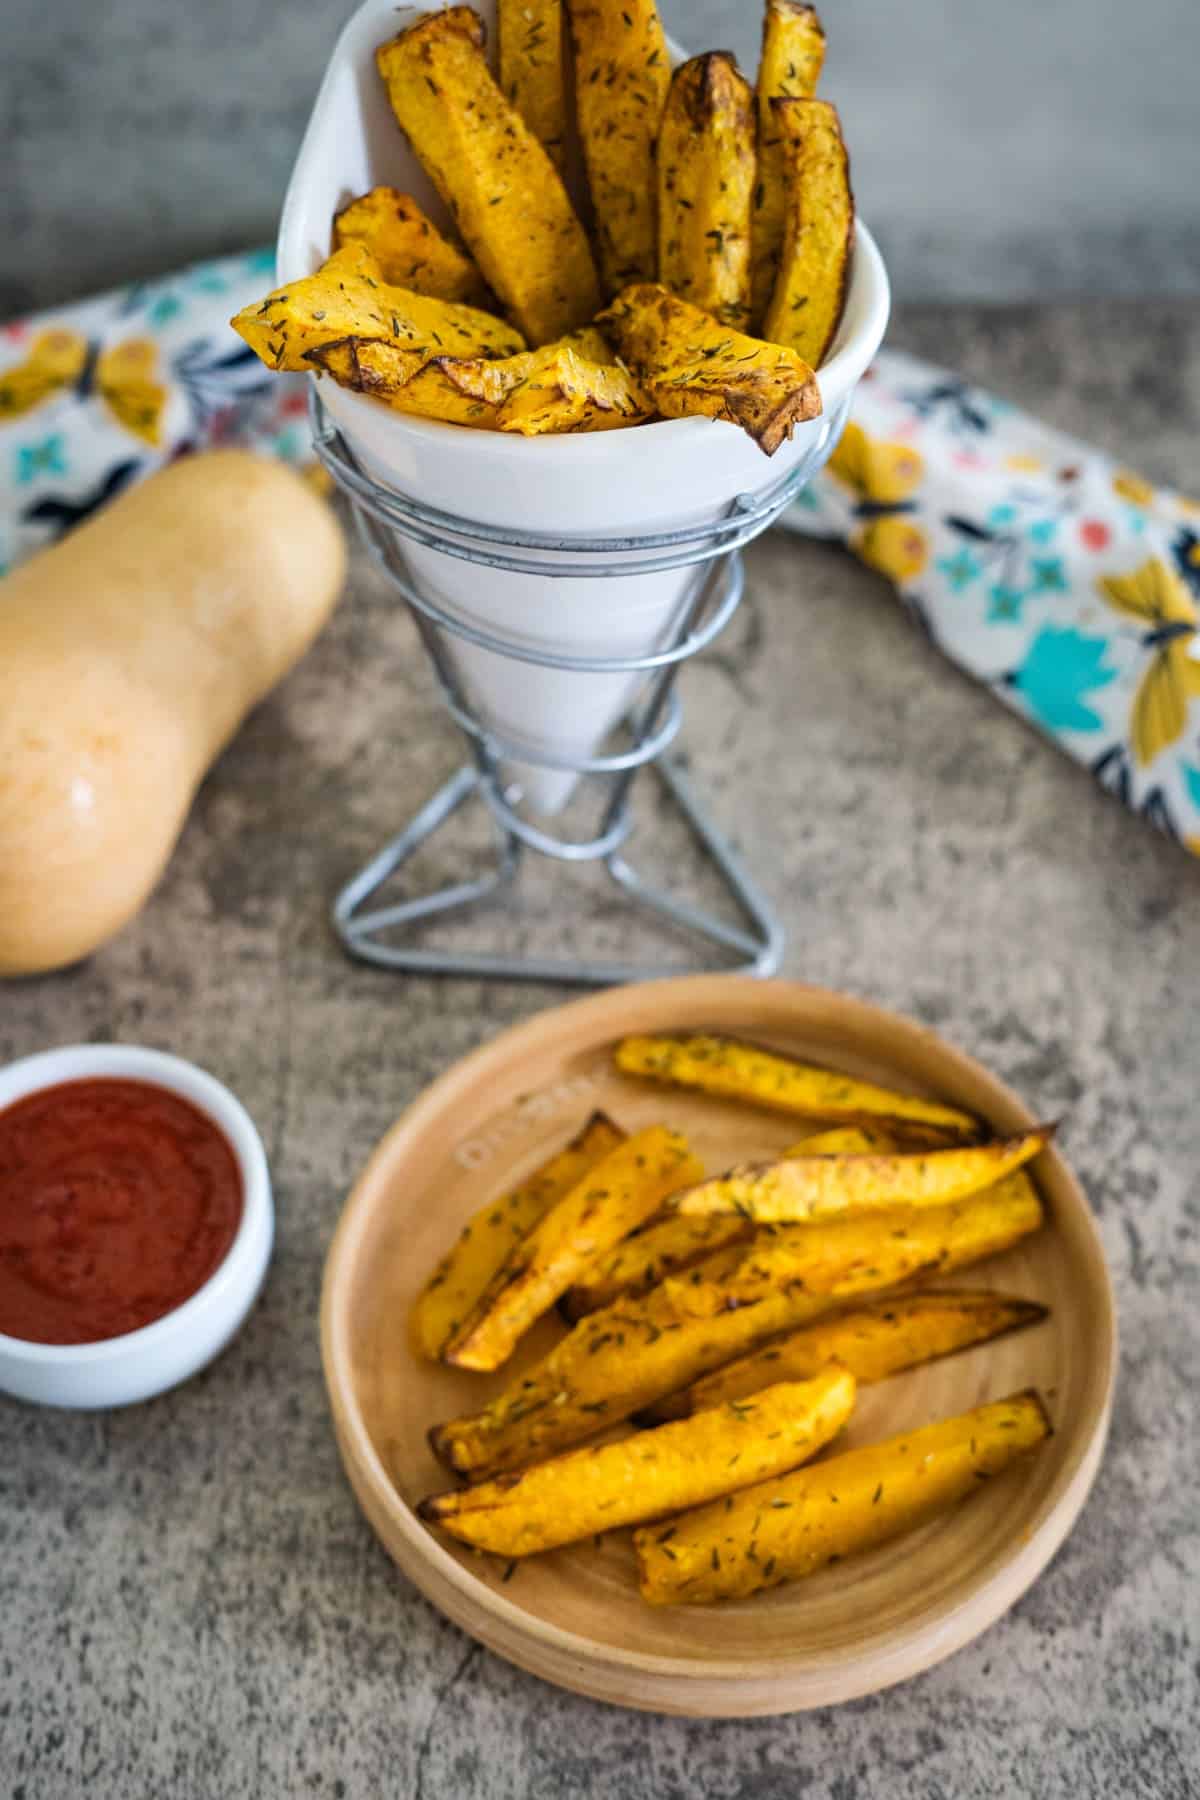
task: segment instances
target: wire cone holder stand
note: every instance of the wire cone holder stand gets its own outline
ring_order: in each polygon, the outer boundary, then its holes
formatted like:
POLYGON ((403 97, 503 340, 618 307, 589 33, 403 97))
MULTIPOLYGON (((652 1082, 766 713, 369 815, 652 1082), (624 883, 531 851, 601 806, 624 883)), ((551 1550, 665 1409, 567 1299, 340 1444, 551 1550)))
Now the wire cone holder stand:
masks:
POLYGON ((594 537, 509 530, 438 510, 374 479, 361 464, 323 405, 314 383, 310 402, 315 453, 349 501, 370 557, 409 607, 447 707, 467 741, 471 757, 339 892, 331 914, 343 947, 354 957, 395 970, 602 986, 662 975, 661 965, 445 950, 395 940, 404 930, 499 897, 514 884, 526 850, 566 863, 598 862, 628 902, 695 936, 720 958, 692 964, 770 975, 779 967, 785 935, 777 916, 668 751, 683 721, 676 680, 681 664, 710 645, 730 621, 743 595, 742 548, 776 520, 826 459, 844 424, 845 405, 787 474, 758 494, 736 496, 720 518, 647 535, 594 537), (463 618, 419 588, 403 552, 407 543, 492 570, 539 578, 611 580, 692 568, 696 571, 659 646, 641 655, 575 655, 543 647, 463 618), (518 740, 488 722, 472 699, 451 647, 458 642, 522 665, 571 674, 642 678, 625 722, 629 748, 600 755, 559 754, 518 740), (742 923, 733 925, 644 881, 623 852, 633 824, 630 793, 639 770, 651 766, 737 910, 742 923), (380 893, 409 859, 473 797, 484 803, 494 832, 494 859, 486 875, 412 898, 389 901, 380 893), (513 765, 606 781, 608 790, 597 833, 582 842, 554 836, 523 816, 513 765))

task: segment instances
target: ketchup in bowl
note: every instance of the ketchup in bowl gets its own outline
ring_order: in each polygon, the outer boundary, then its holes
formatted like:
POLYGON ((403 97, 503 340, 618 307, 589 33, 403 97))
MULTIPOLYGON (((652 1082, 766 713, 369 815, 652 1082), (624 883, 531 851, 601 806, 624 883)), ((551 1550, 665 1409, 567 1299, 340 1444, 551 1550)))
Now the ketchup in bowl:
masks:
POLYGON ((133 1332, 173 1310, 198 1290, 223 1261, 234 1239, 243 1211, 242 1179, 232 1146, 211 1119, 181 1096, 147 1081, 107 1078, 70 1081, 33 1093, 0 1111, 0 1333, 27 1341, 60 1345, 96 1342, 133 1332))

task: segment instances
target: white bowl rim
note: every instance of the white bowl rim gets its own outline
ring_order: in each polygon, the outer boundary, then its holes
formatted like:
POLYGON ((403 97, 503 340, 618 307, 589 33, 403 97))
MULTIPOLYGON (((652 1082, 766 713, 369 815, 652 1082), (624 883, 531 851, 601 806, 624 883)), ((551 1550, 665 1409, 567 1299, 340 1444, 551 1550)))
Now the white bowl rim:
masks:
POLYGON ((219 1079, 185 1058, 153 1047, 114 1043, 67 1043, 0 1066, 0 1112, 39 1091, 72 1082, 95 1079, 127 1079, 159 1086, 193 1104, 220 1130, 237 1159, 242 1182, 242 1213, 233 1240, 214 1272, 185 1300, 145 1326, 114 1337, 75 1344, 47 1344, 0 1333, 0 1362, 47 1368, 96 1367, 154 1353, 202 1319, 239 1279, 248 1255, 253 1258, 263 1226, 273 1230, 273 1207, 267 1158, 259 1132, 243 1103, 219 1079))

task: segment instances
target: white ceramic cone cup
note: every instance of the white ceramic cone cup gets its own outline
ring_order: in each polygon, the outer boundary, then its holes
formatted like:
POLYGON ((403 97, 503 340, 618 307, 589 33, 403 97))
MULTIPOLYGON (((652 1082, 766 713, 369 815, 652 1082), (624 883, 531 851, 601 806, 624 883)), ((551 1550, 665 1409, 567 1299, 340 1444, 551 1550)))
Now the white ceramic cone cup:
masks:
MULTIPOLYGON (((528 439, 408 417, 324 381, 321 397, 352 450, 375 479, 437 509, 481 523, 540 533, 623 536, 669 530, 721 517, 735 495, 761 493, 805 458, 816 468, 832 448, 846 403, 883 337, 889 303, 886 274, 875 243, 860 224, 845 315, 834 352, 819 373, 825 414, 803 425, 770 460, 735 426, 698 419, 667 421, 612 432, 528 439)), ((329 255, 332 216, 351 198, 382 182, 412 193, 438 223, 449 227, 448 216, 394 120, 373 60, 375 49, 427 6, 397 10, 393 0, 366 0, 339 38, 293 170, 279 228, 278 280, 307 276, 329 255)), ((580 656, 641 656, 665 646, 696 576, 693 568, 609 579, 529 576, 491 569, 405 542, 404 555, 421 590, 457 617, 525 646, 580 656)), ((536 754, 566 759, 590 756, 627 710, 642 678, 638 675, 570 672, 529 665, 455 640, 456 663, 480 715, 501 735, 536 754)), ((555 812, 570 798, 575 776, 514 763, 509 771, 537 811, 555 812)), ((494 41, 494 0, 475 1, 494 41)))

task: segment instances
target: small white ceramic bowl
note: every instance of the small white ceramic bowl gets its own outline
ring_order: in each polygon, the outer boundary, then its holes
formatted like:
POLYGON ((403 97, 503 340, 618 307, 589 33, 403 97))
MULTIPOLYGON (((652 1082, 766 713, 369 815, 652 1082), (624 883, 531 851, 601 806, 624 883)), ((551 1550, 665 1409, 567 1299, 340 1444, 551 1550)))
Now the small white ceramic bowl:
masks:
POLYGON ((240 1329, 261 1288, 273 1244, 274 1216, 268 1166, 260 1135, 242 1103, 215 1078, 189 1062, 164 1052, 132 1045, 69 1045, 31 1056, 0 1069, 0 1110, 41 1089, 76 1080, 112 1078, 144 1081, 178 1094, 207 1115, 227 1139, 237 1159, 243 1186, 243 1214, 229 1251, 209 1279, 180 1306, 141 1329, 96 1343, 54 1345, 31 1342, 0 1333, 0 1390, 23 1400, 64 1407, 107 1408, 144 1400, 184 1381, 212 1360, 240 1329))

